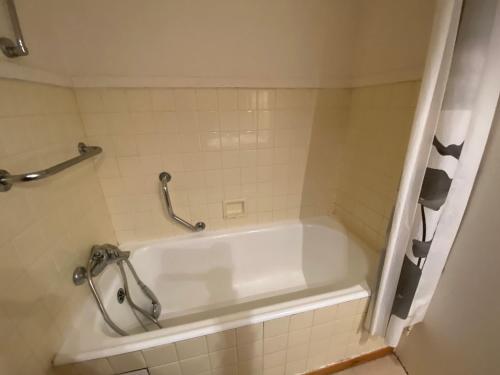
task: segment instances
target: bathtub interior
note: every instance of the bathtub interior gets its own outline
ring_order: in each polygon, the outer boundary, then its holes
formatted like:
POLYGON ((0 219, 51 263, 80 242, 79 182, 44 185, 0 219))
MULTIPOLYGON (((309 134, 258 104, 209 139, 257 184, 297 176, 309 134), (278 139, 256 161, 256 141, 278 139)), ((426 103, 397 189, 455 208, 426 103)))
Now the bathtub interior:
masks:
MULTIPOLYGON (((301 222, 291 222, 265 227, 218 234, 196 236, 123 247, 132 251, 131 260, 140 277, 154 292, 162 304, 162 313, 159 319, 163 327, 171 327, 257 309, 263 307, 344 289, 366 282, 373 271, 373 254, 368 247, 348 234, 338 222, 330 218, 301 222)), ((117 290, 124 286, 117 267, 110 267, 98 281, 99 288, 109 314, 119 326, 132 333, 144 332, 126 302, 119 304, 116 297, 117 290)), ((133 281, 132 275, 128 274, 129 284, 134 301, 148 310, 151 302, 145 298, 133 281)), ((98 327, 108 338, 117 336, 98 315, 97 318, 98 327)), ((147 325, 148 329, 156 329, 151 325, 147 325)))

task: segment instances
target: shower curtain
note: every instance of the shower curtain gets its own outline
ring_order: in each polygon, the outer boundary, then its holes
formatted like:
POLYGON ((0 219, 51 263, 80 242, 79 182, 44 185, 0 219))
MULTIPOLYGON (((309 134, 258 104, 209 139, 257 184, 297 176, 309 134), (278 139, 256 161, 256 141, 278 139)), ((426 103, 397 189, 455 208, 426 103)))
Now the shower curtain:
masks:
POLYGON ((371 333, 385 337, 387 345, 396 346, 404 329, 409 326, 422 321, 438 282, 461 221, 475 179, 497 105, 500 88, 500 11, 499 0, 467 0, 463 5, 461 1, 438 0, 427 62, 397 199, 378 284, 374 292, 367 320, 367 325, 371 333))

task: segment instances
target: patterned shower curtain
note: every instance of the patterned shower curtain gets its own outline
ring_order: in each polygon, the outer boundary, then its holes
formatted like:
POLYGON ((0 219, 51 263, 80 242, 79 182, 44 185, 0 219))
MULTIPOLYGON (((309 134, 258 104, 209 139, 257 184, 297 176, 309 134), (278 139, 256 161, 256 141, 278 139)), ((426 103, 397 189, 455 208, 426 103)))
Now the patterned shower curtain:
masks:
POLYGON ((462 219, 485 146, 497 104, 500 88, 500 10, 497 0, 465 1, 461 20, 461 1, 438 1, 438 13, 433 34, 435 50, 428 61, 423 82, 399 193, 379 284, 371 308, 368 324, 372 333, 385 336, 387 345, 396 346, 404 329, 413 324, 422 321, 438 282, 462 219), (460 27, 457 35, 459 18, 460 27))

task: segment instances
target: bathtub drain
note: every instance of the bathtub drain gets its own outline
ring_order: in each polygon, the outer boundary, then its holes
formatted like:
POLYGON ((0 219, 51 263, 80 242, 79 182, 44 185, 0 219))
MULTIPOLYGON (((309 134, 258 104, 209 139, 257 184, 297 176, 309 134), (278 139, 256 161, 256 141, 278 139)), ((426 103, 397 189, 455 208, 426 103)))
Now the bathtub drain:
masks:
POLYGON ((125 298, 125 292, 123 288, 119 288, 118 292, 117 293, 117 299, 119 304, 122 304, 124 302, 125 298))

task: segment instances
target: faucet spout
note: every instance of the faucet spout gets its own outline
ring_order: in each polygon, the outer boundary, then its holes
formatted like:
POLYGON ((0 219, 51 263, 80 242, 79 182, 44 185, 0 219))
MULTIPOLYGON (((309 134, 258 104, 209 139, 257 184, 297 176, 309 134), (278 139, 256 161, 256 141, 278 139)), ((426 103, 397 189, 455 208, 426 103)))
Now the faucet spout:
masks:
POLYGON ((116 263, 129 258, 130 252, 121 250, 117 247, 111 244, 105 244, 101 245, 96 245, 92 247, 88 267, 89 271, 93 277, 97 276, 104 271, 105 268, 110 264, 116 263))

